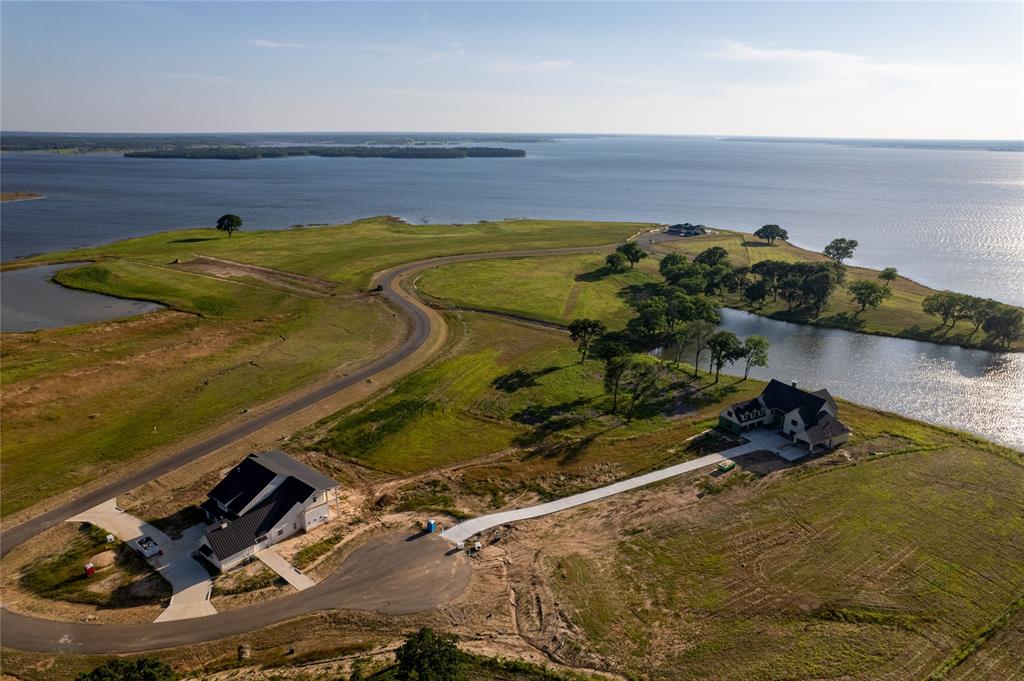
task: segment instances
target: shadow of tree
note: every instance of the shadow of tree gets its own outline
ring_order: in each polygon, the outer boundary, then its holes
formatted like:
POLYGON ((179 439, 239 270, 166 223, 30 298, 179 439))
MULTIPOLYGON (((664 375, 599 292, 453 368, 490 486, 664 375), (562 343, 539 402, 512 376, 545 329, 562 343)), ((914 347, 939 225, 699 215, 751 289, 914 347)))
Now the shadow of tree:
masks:
POLYGON ((575 400, 544 407, 540 406, 529 406, 513 415, 512 420, 523 425, 532 426, 532 429, 514 438, 514 444, 521 446, 534 446, 548 438, 552 434, 569 429, 586 421, 587 417, 574 411, 591 401, 585 398, 575 400))
POLYGON ((192 243, 208 241, 217 239, 218 237, 211 236, 209 237, 199 237, 185 238, 172 240, 167 243, 192 243))
POLYGON ((574 276, 574 281, 579 282, 596 282, 619 272, 607 266, 602 266, 589 272, 581 273, 574 276))
POLYGON ((774 244, 770 244, 765 241, 759 241, 743 240, 741 243, 742 246, 748 248, 769 248, 774 247, 774 244))
POLYGON ((506 393, 513 393, 521 389, 538 385, 538 379, 542 377, 565 368, 558 366, 550 366, 532 371, 528 371, 521 369, 517 369, 509 373, 497 377, 490 382, 494 388, 506 393))
POLYGON ((658 282, 646 282, 644 283, 627 285, 619 290, 616 295, 630 306, 634 307, 644 300, 656 295, 660 295, 663 291, 663 285, 658 282))
POLYGON ((848 330, 855 331, 862 329, 865 323, 863 319, 859 317, 859 313, 852 314, 844 312, 825 317, 821 317, 820 321, 828 325, 848 330))

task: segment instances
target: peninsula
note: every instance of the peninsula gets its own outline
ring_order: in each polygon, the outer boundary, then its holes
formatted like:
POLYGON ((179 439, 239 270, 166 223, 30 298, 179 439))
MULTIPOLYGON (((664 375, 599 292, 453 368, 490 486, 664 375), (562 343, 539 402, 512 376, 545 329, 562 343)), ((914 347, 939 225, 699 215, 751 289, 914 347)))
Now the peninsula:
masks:
POLYGON ((313 156, 333 158, 342 157, 408 159, 500 158, 521 158, 526 156, 526 151, 518 149, 491 147, 440 146, 409 145, 409 146, 237 146, 187 147, 124 152, 125 157, 136 158, 218 159, 225 160, 245 160, 313 156))
POLYGON ((131 319, 4 337, 4 618, 4 670, 30 680, 56 676, 42 662, 73 645, 58 675, 70 677, 103 663, 95 655, 133 653, 199 676, 245 667, 293 667, 337 676, 362 656, 381 666, 411 628, 442 626, 459 637, 475 679, 502 680, 500 657, 543 663, 548 670, 517 662, 515 679, 560 679, 597 670, 619 676, 752 678, 770 658, 774 672, 797 678, 834 677, 869 668, 872 674, 914 679, 955 667, 967 673, 1017 647, 1024 543, 1003 528, 1019 525, 1024 502, 1015 493, 1024 474, 1021 454, 965 434, 843 401, 811 385, 802 391, 647 355, 640 340, 617 350, 607 338, 631 341, 622 329, 641 334, 654 306, 633 307, 631 297, 655 298, 660 275, 650 253, 691 242, 654 235, 650 224, 526 221, 420 226, 380 218, 334 227, 223 235, 209 229, 175 231, 31 260, 93 260, 60 276, 66 285, 164 302, 170 309, 131 319), (193 565, 188 542, 221 526, 207 524, 224 475, 253 455, 295 478, 270 494, 304 496, 305 479, 338 496, 327 514, 302 515, 310 530, 288 535, 239 569, 198 571, 193 582, 144 553, 155 543, 175 565, 193 565), (765 396, 771 384, 839 414, 850 439, 838 449, 792 452, 796 462, 771 449, 792 445, 776 434, 716 429, 724 412, 765 396), (421 289, 436 295, 454 271, 468 290, 487 282, 475 268, 498 264, 490 273, 523 302, 501 300, 532 320, 423 304, 421 289), (554 501, 569 500, 560 514, 488 529, 462 551, 429 529, 554 501), (596 339, 532 321, 565 313, 541 294, 562 279, 579 288, 569 302, 612 329, 596 339), (576 509, 572 497, 619 484, 626 489, 576 509), (596 274, 623 249, 638 266, 596 274), (955 575, 955 589, 934 590, 936 576, 955 575), (694 649, 679 651, 679 632, 693 632, 694 649), (657 486, 635 482, 653 472, 657 486), (746 652, 722 658, 725 646, 746 652))

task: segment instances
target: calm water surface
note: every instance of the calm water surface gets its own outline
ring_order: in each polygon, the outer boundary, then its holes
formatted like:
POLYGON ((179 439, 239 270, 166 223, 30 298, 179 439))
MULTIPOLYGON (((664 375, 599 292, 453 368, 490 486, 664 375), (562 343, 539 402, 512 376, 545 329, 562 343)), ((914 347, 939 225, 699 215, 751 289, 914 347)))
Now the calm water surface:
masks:
MULTIPOLYGON (((786 382, 794 380, 811 389, 825 388, 844 399, 917 419, 974 433, 992 441, 1024 451, 1024 353, 997 353, 799 325, 769 319, 737 310, 721 309, 722 327, 741 336, 764 335, 771 343, 768 368, 752 368, 751 376, 761 379, 777 378, 786 382)), ((723 373, 742 375, 742 363, 723 369, 723 373)), ((686 349, 682 358, 692 362, 692 352, 686 349)), ((702 368, 706 368, 707 353, 702 356, 702 368)))
MULTIPOLYGON (((3 154, 0 169, 4 191, 36 191, 47 199, 3 205, 0 244, 3 260, 185 226, 209 225, 225 211, 241 214, 248 229, 346 221, 377 214, 394 214, 416 223, 466 222, 514 217, 698 222, 750 231, 766 223, 783 224, 797 244, 818 250, 837 235, 861 241, 854 264, 878 267, 895 266, 904 274, 934 287, 953 289, 1024 305, 1024 153, 986 151, 859 147, 810 143, 724 142, 706 138, 608 137, 566 139, 555 143, 525 144, 527 159, 416 160, 299 158, 246 161, 126 159, 118 155, 3 154)), ((754 373, 828 388, 846 399, 971 432, 1024 450, 1024 355, 992 353, 792 325, 725 310, 725 325, 741 335, 760 334, 772 339, 771 369, 754 373)), ((28 312, 39 316, 71 307, 35 305, 28 312)), ((4 273, 5 305, 12 290, 4 273)))
POLYGON ((248 229, 346 221, 371 215, 394 214, 413 222, 464 222, 515 217, 699 222, 750 231, 768 222, 786 225, 795 243, 818 250, 837 235, 860 240, 855 265, 898 267, 901 272, 927 284, 1024 304, 1024 154, 1010 152, 860 147, 809 143, 727 142, 704 138, 652 137, 567 138, 554 143, 515 144, 528 150, 528 158, 435 160, 298 158, 249 161, 127 159, 117 155, 62 156, 38 153, 4 154, 0 166, 4 191, 29 190, 47 195, 45 200, 3 205, 2 256, 3 260, 177 227, 209 225, 225 211, 241 214, 248 229))
POLYGON ((138 315, 157 310, 164 307, 154 303, 125 299, 66 288, 53 282, 52 278, 55 272, 89 263, 72 263, 27 268, 0 273, 0 330, 7 332, 32 331, 138 315))

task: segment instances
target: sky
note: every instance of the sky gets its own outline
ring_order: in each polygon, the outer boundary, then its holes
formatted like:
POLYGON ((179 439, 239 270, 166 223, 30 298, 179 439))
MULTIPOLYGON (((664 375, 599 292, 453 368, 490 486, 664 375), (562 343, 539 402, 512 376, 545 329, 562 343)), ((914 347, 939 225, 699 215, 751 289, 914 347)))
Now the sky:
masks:
POLYGON ((713 3, 379 2, 5 2, 0 3, 0 125, 4 130, 158 132, 282 131, 431 131, 736 135, 954 139, 1024 139, 1024 3, 717 2, 713 3))

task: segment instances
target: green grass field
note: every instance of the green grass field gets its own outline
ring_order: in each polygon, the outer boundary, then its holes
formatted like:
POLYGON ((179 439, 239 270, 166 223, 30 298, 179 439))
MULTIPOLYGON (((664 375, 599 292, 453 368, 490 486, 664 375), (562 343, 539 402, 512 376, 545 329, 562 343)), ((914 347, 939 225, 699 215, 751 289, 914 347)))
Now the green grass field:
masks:
POLYGON ((662 414, 671 405, 661 400, 627 424, 620 415, 610 415, 611 398, 603 392, 601 362, 578 363, 578 355, 565 333, 519 324, 483 314, 467 313, 451 322, 453 342, 445 356, 397 384, 381 397, 316 425, 300 442, 340 458, 354 460, 386 473, 403 475, 418 473, 512 447, 551 446, 550 464, 571 463, 573 471, 585 469, 594 462, 614 462, 631 472, 662 460, 639 455, 629 443, 671 425, 676 432, 694 432, 694 424, 712 416, 701 408, 727 394, 748 394, 756 384, 729 379, 712 386, 709 379, 692 380, 684 364, 675 372, 666 366, 661 381, 666 396, 677 390, 699 389, 690 418, 677 421, 662 414), (561 456, 562 446, 567 452, 580 443, 586 444, 569 456, 561 456))
POLYGON ((256 405, 313 382, 330 371, 365 363, 404 332, 404 321, 378 299, 354 294, 365 289, 375 271, 411 260, 452 253, 605 244, 620 241, 641 228, 639 224, 523 221, 466 225, 413 226, 383 217, 340 226, 260 232, 241 232, 229 237, 212 229, 166 232, 98 247, 41 256, 22 262, 95 261, 93 265, 59 272, 58 281, 70 287, 164 303, 171 310, 131 319, 22 334, 4 334, 0 371, 3 388, 2 408, 4 493, 0 513, 6 515, 85 482, 115 471, 143 453, 179 440, 256 405), (321 278, 316 290, 289 287, 289 282, 253 275, 211 272, 194 264, 198 256, 209 256, 321 278))
POLYGON ((186 261, 199 255, 216 257, 308 275, 338 283, 343 291, 365 290, 374 272, 399 264, 437 256, 467 253, 614 244, 651 225, 640 223, 518 220, 457 225, 411 225, 389 218, 372 218, 345 225, 273 231, 240 231, 229 237, 212 229, 177 230, 95 247, 38 256, 20 263, 70 261, 112 257, 136 260, 151 264, 164 265, 178 259, 186 261))
MULTIPOLYGON (((869 459, 842 466, 790 471, 771 484, 753 483, 706 498, 690 511, 638 522, 585 556, 568 554, 550 558, 557 592, 573 607, 573 621, 585 632, 588 645, 624 670, 649 679, 704 678, 726 679, 923 678, 963 641, 1020 597, 1024 574, 1024 496, 1019 494, 1024 473, 1019 456, 1013 461, 937 431, 922 434, 935 449, 869 459)), ((875 416, 879 428, 896 419, 875 416)))
MULTIPOLYGON (((655 259, 647 258, 634 270, 621 274, 606 274, 600 269, 604 259, 595 255, 532 258, 510 261, 487 261, 451 264, 426 272, 419 280, 422 290, 433 297, 460 306, 514 314, 564 324, 581 317, 599 318, 614 327, 620 327, 633 315, 627 304, 632 287, 660 280, 655 259)), ((820 316, 812 319, 787 310, 783 301, 771 302, 759 308, 751 307, 737 295, 726 295, 724 305, 786 320, 880 335, 896 336, 976 347, 985 346, 985 332, 971 333, 973 325, 962 321, 952 328, 941 328, 941 320, 923 313, 922 300, 936 291, 900 276, 891 286, 893 295, 879 307, 862 312, 845 289, 837 290, 820 316)), ((661 246, 693 256, 708 248, 720 246, 726 249, 733 265, 746 266, 767 259, 790 261, 825 261, 825 256, 779 241, 771 247, 749 235, 735 232, 718 233, 666 242, 661 246)), ((848 281, 865 279, 877 281, 877 271, 849 266, 848 281)), ((1024 340, 1014 344, 1012 349, 1024 351, 1024 340)))
POLYGON ((1 507, 4 515, 118 468, 143 453, 178 440, 233 414, 311 382, 333 369, 371 357, 403 328, 387 307, 376 301, 339 298, 308 298, 287 294, 257 283, 227 281, 115 259, 64 274, 66 281, 95 289, 161 300, 182 312, 162 312, 131 320, 5 336, 2 350, 4 495, 1 507))
POLYGON ((608 272, 604 267, 604 255, 580 255, 576 256, 544 257, 461 263, 428 270, 417 280, 418 287, 430 296, 468 307, 522 315, 542 320, 565 324, 582 317, 600 319, 613 328, 623 327, 633 313, 628 304, 629 291, 632 287, 659 280, 656 261, 644 260, 636 268, 620 273, 608 272))

